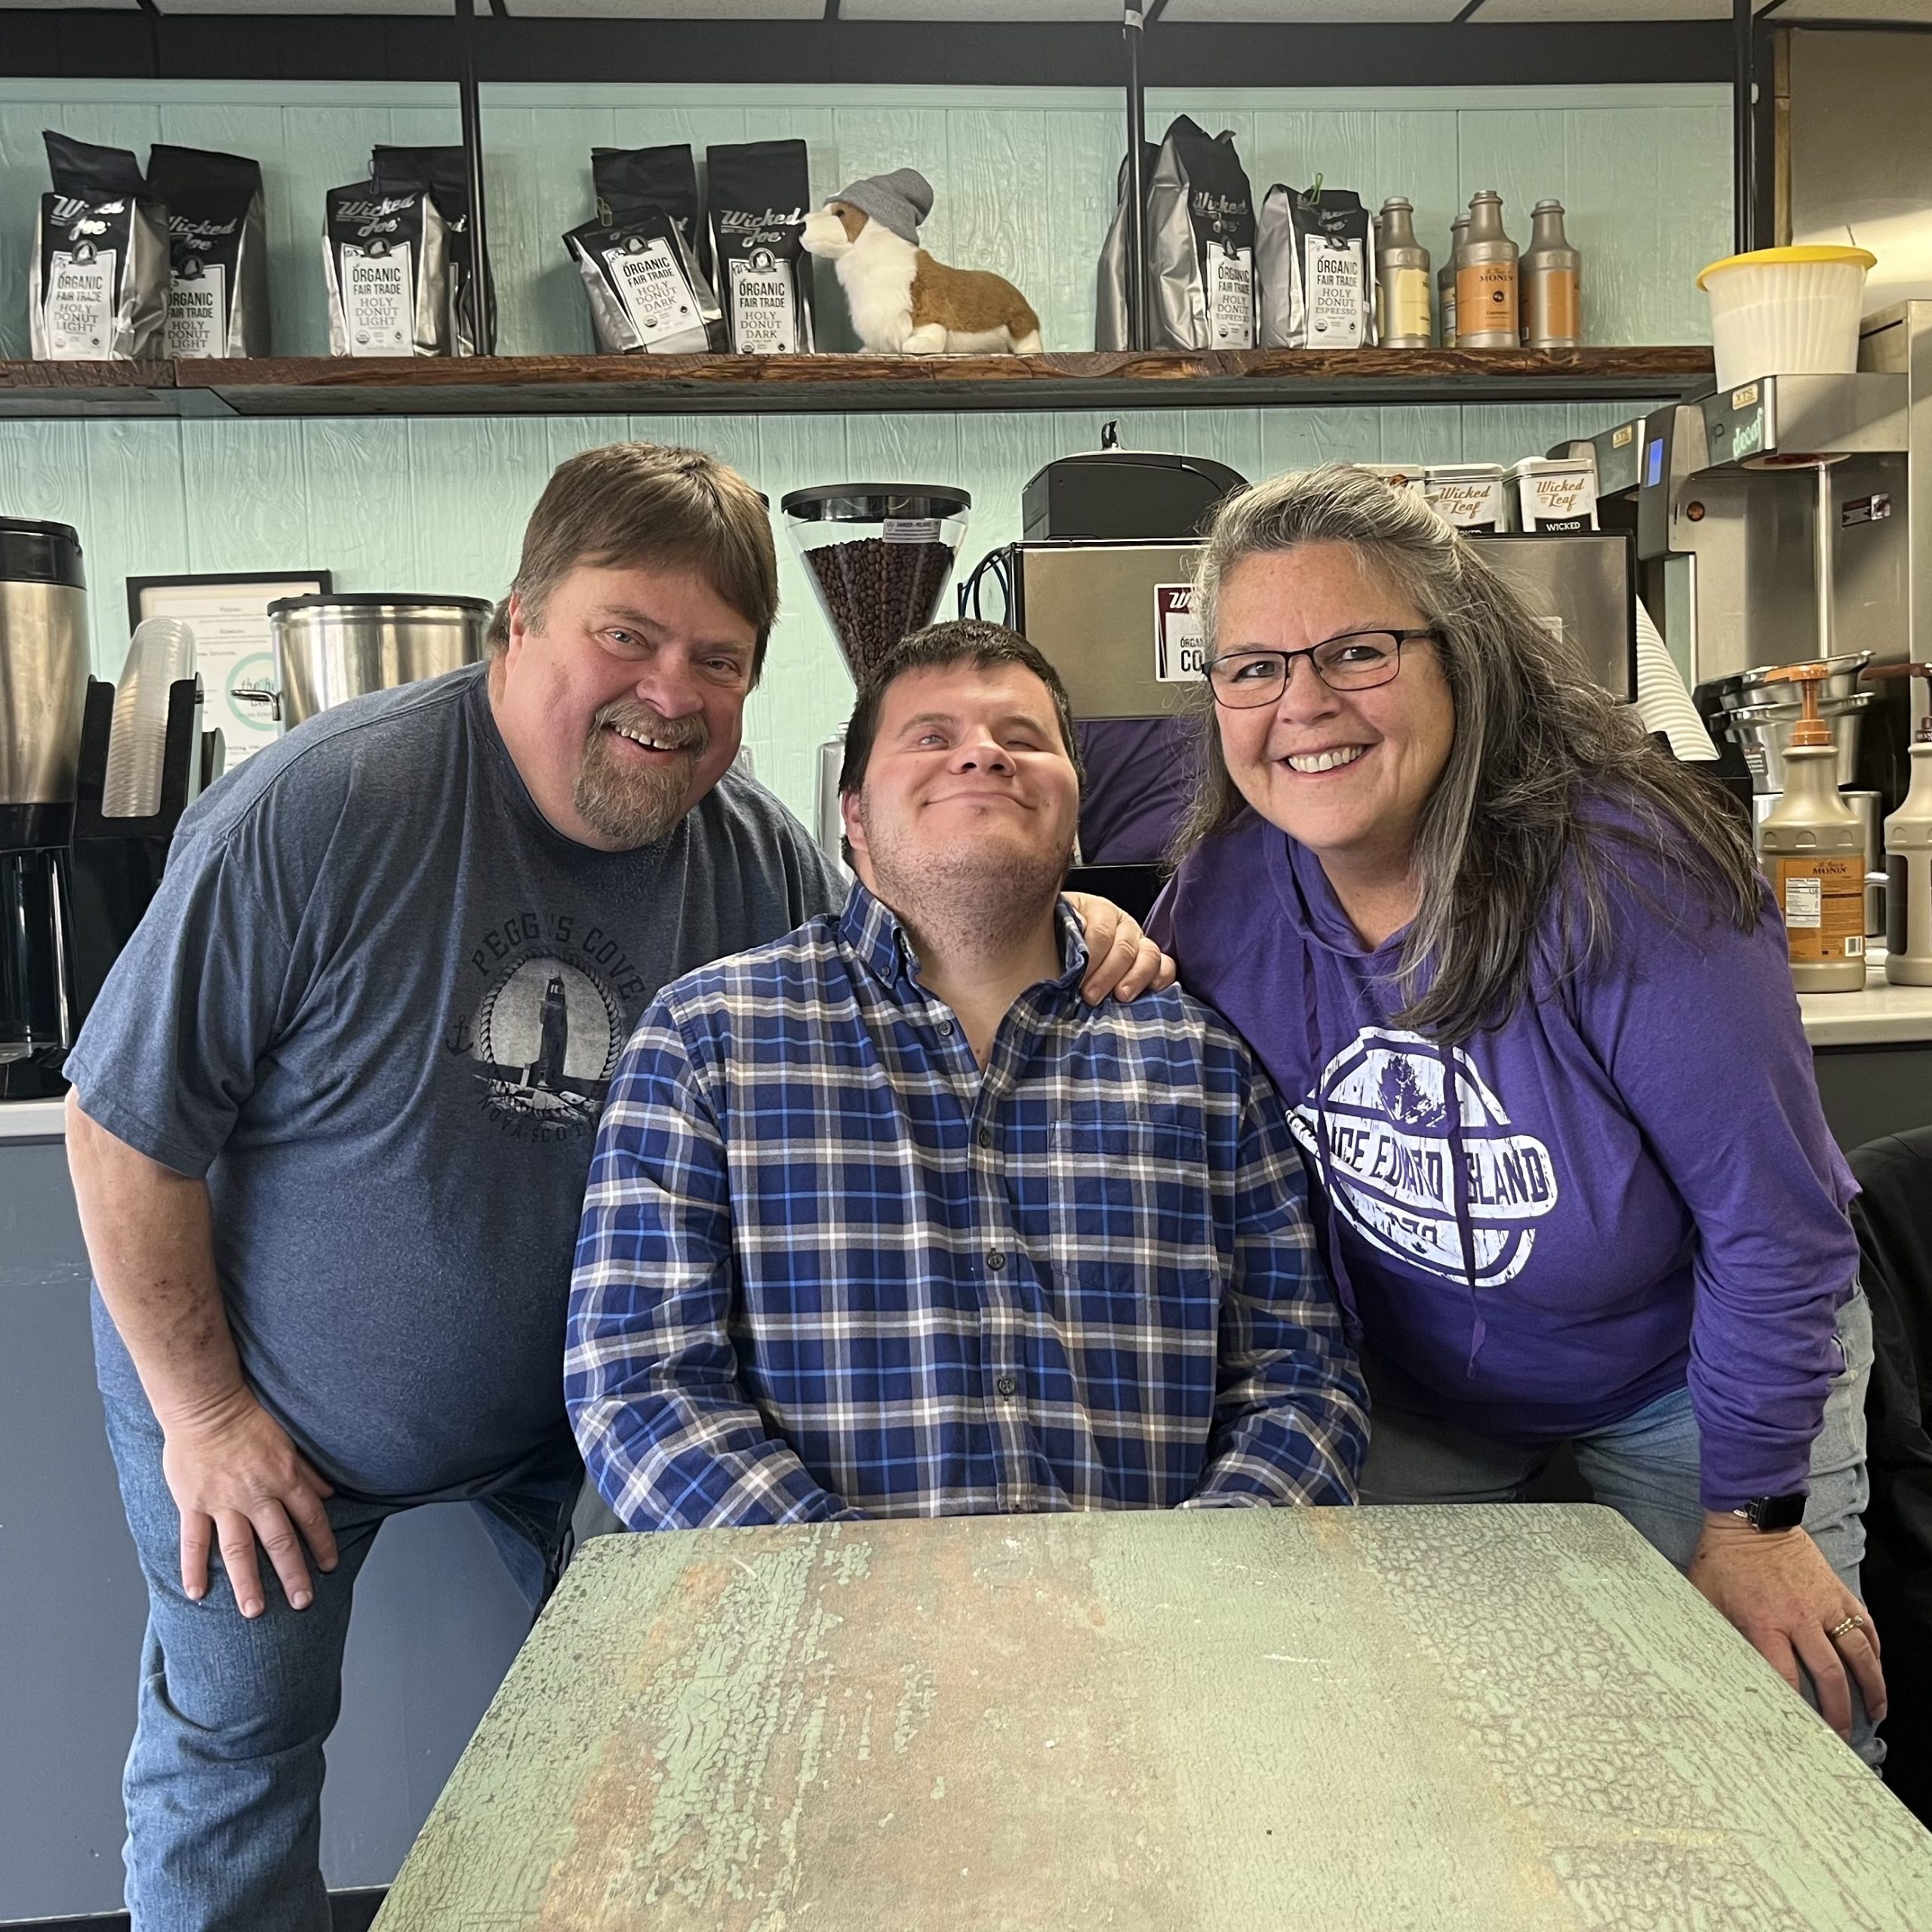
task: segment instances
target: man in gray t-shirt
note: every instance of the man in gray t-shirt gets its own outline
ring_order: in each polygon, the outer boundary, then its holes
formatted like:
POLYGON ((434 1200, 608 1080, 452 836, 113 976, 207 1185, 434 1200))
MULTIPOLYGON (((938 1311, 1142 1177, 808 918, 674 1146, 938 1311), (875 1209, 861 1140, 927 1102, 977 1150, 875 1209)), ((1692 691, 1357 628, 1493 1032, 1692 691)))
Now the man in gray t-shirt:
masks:
MULTIPOLYGON (((325 1932, 329 1913, 316 1862, 323 1743, 335 1718, 353 1581, 385 1517, 429 1499, 472 1498, 533 1602, 550 1580, 579 1474, 562 1410, 561 1361, 571 1262, 598 1106, 633 1022, 663 983, 713 958, 773 939, 843 899, 829 865, 776 798, 730 770, 777 605, 775 561, 764 506, 748 484, 698 452, 630 445, 586 452, 558 469, 531 520, 515 584, 487 664, 331 709, 212 789, 183 821, 159 897, 112 974, 68 1062, 69 1156, 97 1288, 97 1348, 110 1441, 150 1598, 137 1728, 127 1773, 128 1903, 138 1932, 325 1932)), ((1154 969, 1136 930, 1091 908, 1090 943, 1112 959, 1088 988, 1136 991, 1154 969)))

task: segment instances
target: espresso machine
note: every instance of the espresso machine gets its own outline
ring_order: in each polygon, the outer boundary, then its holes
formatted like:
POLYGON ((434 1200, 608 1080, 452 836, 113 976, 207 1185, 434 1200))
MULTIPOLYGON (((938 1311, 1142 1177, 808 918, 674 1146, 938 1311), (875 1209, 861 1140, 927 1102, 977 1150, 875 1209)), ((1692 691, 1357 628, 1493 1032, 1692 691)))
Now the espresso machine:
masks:
MULTIPOLYGON (((1105 451, 1049 465, 1026 488, 1024 538, 985 560, 1007 589, 1005 620, 1043 651, 1066 684, 1088 770, 1079 829, 1083 869, 1074 881, 1138 913, 1158 890, 1164 857, 1195 785, 1198 701, 1208 648, 1192 604, 1201 528, 1223 497, 1245 486, 1237 472, 1202 458, 1105 451)), ((1625 700, 1635 691, 1631 548, 1627 536, 1590 530, 1558 535, 1518 531, 1467 533, 1465 539, 1575 645, 1594 677, 1625 700)), ((1422 465, 1385 470, 1420 479, 1422 465)), ((968 586, 977 595, 980 571, 968 586)))
MULTIPOLYGON (((1909 379, 1903 371, 1863 370, 1854 374, 1770 376, 1653 413, 1644 426, 1637 497, 1638 548, 1643 565, 1666 584, 1659 620, 1715 735, 1752 692, 1753 673, 1803 662, 1858 659, 1865 665, 1904 661, 1911 653, 1909 379)), ((1859 738, 1852 786, 1894 805, 1903 792, 1909 700, 1896 683, 1872 699, 1859 738)))
POLYGON ((155 894, 180 815, 221 767, 220 735, 202 731, 199 680, 184 678, 168 687, 157 808, 138 817, 107 817, 104 810, 115 687, 90 678, 88 612, 82 548, 75 531, 66 525, 0 518, 0 1101, 55 1098, 66 1089, 60 1069, 111 967, 155 894))

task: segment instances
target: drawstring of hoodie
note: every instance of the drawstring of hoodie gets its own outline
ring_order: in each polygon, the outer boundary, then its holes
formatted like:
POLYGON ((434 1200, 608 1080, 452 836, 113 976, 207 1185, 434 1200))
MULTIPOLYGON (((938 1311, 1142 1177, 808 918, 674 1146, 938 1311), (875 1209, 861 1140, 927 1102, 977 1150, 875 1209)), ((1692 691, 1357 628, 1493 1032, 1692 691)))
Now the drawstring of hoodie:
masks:
POLYGON ((1474 1237, 1469 1199, 1469 1176, 1460 1087, 1453 1048, 1441 1048, 1451 1168, 1451 1189, 1459 1248, 1465 1284, 1470 1305, 1472 1329, 1466 1377, 1474 1377, 1477 1360, 1486 1339, 1487 1327, 1477 1291, 1474 1254, 1474 1237))
POLYGON ((1301 939, 1306 1037, 1310 1069, 1310 1091, 1318 1176, 1324 1196, 1326 1255, 1344 1317, 1344 1330, 1351 1342, 1360 1343, 1361 1324, 1352 1282, 1343 1251, 1338 1192, 1334 1182, 1321 1087, 1325 1063, 1321 1053, 1316 1000, 1315 964, 1305 933, 1301 939))

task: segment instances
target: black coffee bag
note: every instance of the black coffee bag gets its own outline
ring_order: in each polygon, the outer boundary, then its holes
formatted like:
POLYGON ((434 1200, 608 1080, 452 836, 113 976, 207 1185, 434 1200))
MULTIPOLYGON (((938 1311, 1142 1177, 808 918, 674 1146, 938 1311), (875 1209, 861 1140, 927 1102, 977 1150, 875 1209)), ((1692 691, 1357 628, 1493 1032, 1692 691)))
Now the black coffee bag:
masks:
POLYGON ((1372 216, 1355 192, 1327 188, 1319 183, 1306 193, 1278 183, 1270 188, 1263 200, 1257 246, 1263 347, 1355 348, 1377 344, 1375 253, 1372 216))
POLYGON ((1177 118, 1167 131, 1148 184, 1146 232, 1148 257, 1150 338, 1153 347, 1195 350, 1251 349, 1256 340, 1254 282, 1255 220, 1250 186, 1229 131, 1212 137, 1185 115, 1177 118))
POLYGON ((383 189, 371 180, 330 190, 326 195, 324 248, 329 297, 331 353, 355 356, 440 355, 449 353, 449 281, 446 230, 429 190, 420 188, 383 189))
POLYGON ((674 217, 660 208, 646 206, 632 216, 608 225, 594 220, 567 233, 563 239, 577 261, 587 288, 597 345, 607 352, 697 353, 721 350, 724 345, 724 322, 718 306, 674 217))
POLYGON ((429 191, 444 225, 448 262, 450 352, 460 357, 478 354, 487 336, 485 315, 494 309, 494 287, 488 259, 478 262, 472 223, 468 173, 462 146, 402 147, 378 145, 371 151, 371 179, 384 189, 420 188, 429 191))
POLYGON ((591 151, 593 182, 598 200, 598 220, 605 227, 619 226, 651 209, 659 209, 674 219, 706 281, 711 281, 712 264, 709 240, 701 220, 695 162, 689 145, 679 143, 636 149, 595 148, 591 151))
POLYGON ((254 159, 223 153, 157 144, 149 150, 149 189, 167 207, 171 278, 167 331, 168 354, 180 358, 260 356, 270 353, 266 208, 260 167, 254 159))
POLYGON ((30 338, 32 355, 44 360, 140 359, 165 355, 169 277, 166 210, 150 195, 134 154, 44 131, 52 192, 42 197, 31 272, 30 338))
POLYGON ((811 206, 808 154, 804 140, 789 140, 709 147, 706 152, 708 228, 731 349, 750 354, 811 353, 814 345, 811 268, 801 244, 804 222, 811 206))

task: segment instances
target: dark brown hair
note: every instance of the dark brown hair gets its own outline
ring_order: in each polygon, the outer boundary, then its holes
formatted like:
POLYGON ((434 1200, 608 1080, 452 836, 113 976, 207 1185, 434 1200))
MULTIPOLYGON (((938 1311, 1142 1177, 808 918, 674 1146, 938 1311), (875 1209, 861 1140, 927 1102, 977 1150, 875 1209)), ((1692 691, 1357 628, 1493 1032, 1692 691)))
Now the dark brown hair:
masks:
MULTIPOLYGON (((1346 545, 1369 577, 1407 598, 1432 629, 1454 711, 1454 737, 1447 764, 1422 811, 1414 857, 1421 897, 1401 952, 1400 1024, 1451 1044, 1500 1021, 1538 992, 1544 967, 1563 979, 1601 957, 1611 924, 1608 885, 1640 851, 1684 885, 1700 909, 1749 931, 1758 917, 1761 886, 1748 833, 1715 790, 1655 745, 1634 712, 1588 677, 1572 646, 1547 630, 1518 594, 1417 494, 1350 466, 1334 465, 1268 481, 1224 502, 1211 527, 1196 574, 1195 610, 1214 652, 1220 598, 1230 572, 1248 558, 1320 541, 1346 545), (1559 918, 1555 958, 1537 950, 1552 904, 1559 918)), ((1198 791, 1176 840, 1175 857, 1226 830, 1248 808, 1226 765, 1206 680, 1197 700, 1204 737, 1198 791)))
POLYGON ((1016 632, 986 620, 964 619, 934 624, 905 638, 884 656, 861 685, 847 731, 838 786, 841 795, 861 790, 876 734, 884 693, 899 677, 913 671, 970 661, 980 669, 1015 664, 1037 675, 1051 695, 1063 746, 1083 786, 1084 776, 1068 694, 1057 672, 1038 648, 1016 632))
MULTIPOLYGON (((579 565, 687 569, 702 577, 722 601, 756 629, 753 680, 761 673, 778 605, 776 556, 767 506, 744 478, 705 452, 681 447, 628 442, 603 446, 571 457, 556 469, 528 520, 513 589, 528 626, 541 629, 547 597, 579 565)), ((508 641, 508 601, 496 613, 488 641, 493 653, 508 641)))

